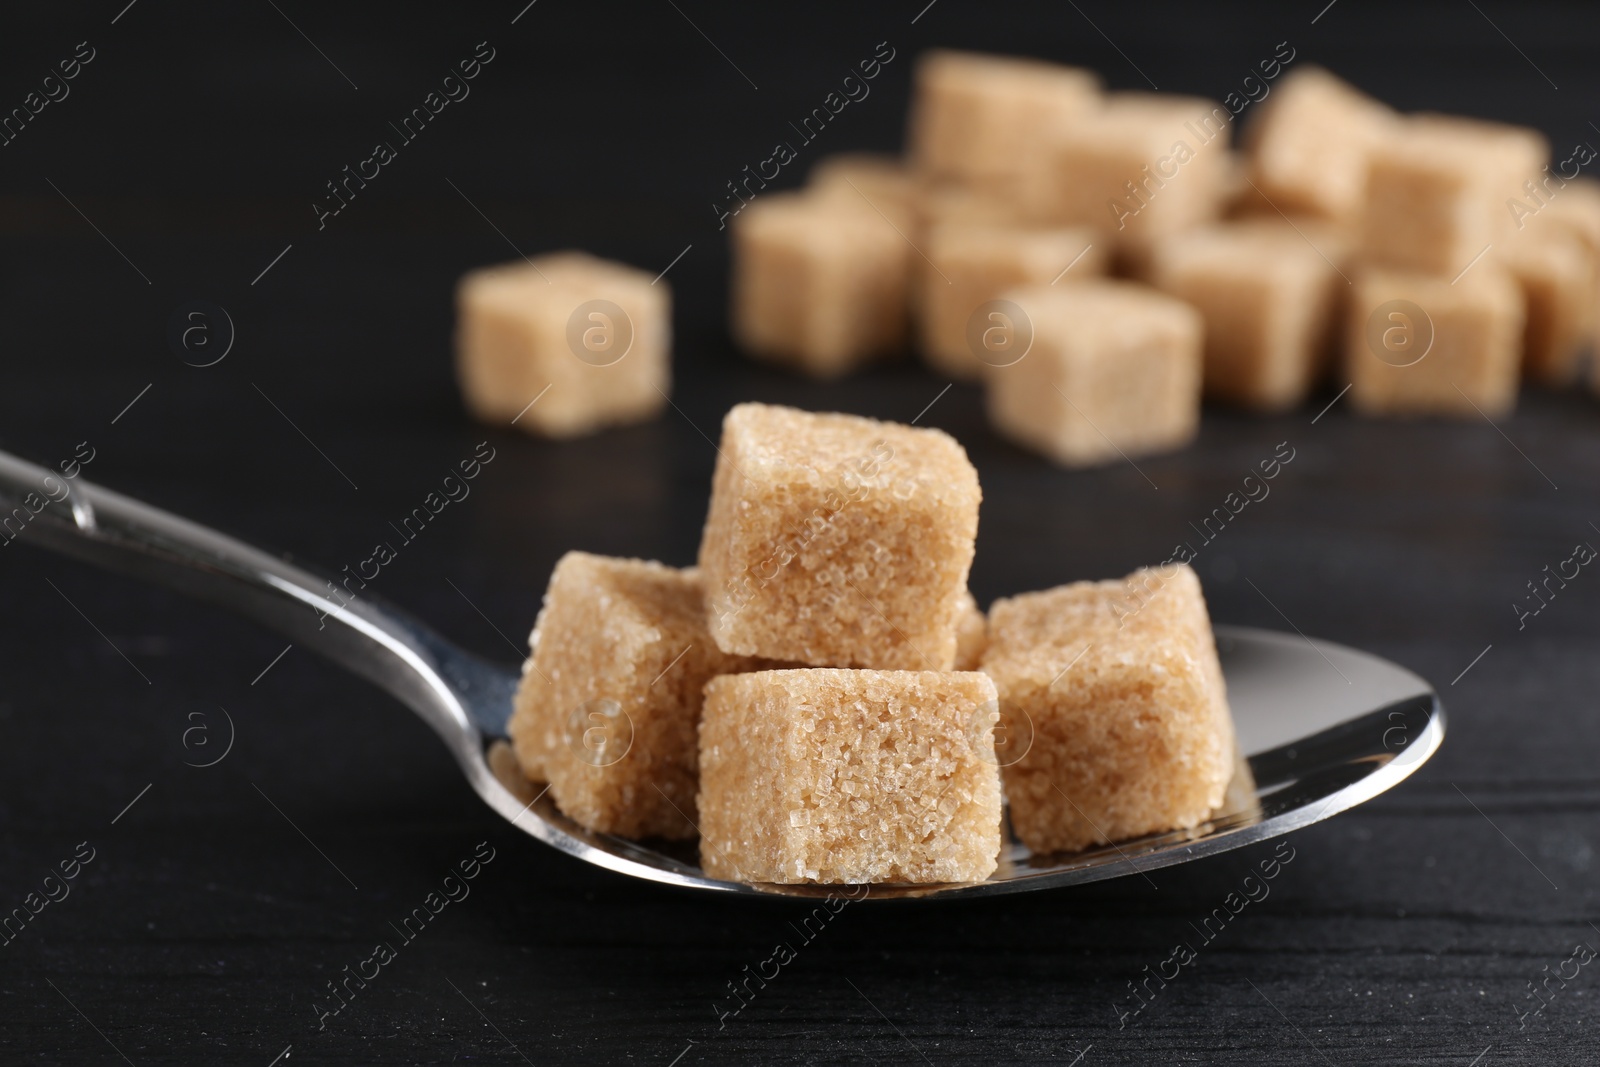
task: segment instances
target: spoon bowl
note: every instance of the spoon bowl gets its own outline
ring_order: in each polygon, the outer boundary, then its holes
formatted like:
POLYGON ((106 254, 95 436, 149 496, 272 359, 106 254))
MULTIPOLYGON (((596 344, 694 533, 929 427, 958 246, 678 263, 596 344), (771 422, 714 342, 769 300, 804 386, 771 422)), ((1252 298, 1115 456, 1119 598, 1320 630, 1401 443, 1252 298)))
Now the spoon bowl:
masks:
MULTIPOLYGON (((0 505, 9 511, 30 498, 48 501, 15 537, 121 573, 157 582, 248 616, 386 690, 427 722, 449 748, 475 792, 504 819, 531 836, 582 861, 642 880, 707 891, 747 895, 821 897, 840 890, 828 885, 743 884, 710 878, 699 868, 694 843, 637 842, 585 830, 560 813, 548 795, 522 778, 504 740, 518 673, 460 649, 402 611, 373 598, 342 599, 327 595, 331 583, 310 571, 195 523, 78 479, 64 482, 52 472, 0 451, 0 505)), ((940 885, 873 885, 864 899, 945 898, 1019 892, 1135 875, 1148 878, 1150 871, 1281 836, 1368 800, 1402 781, 1435 752, 1443 739, 1446 719, 1438 697, 1423 679, 1384 659, 1336 644, 1265 630, 1218 626, 1217 642, 1242 755, 1223 804, 1200 826, 1072 853, 1033 855, 1007 831, 997 872, 983 882, 940 885)))
MULTIPOLYGON (((1021 892, 1136 875, 1280 836, 1362 803, 1399 783, 1431 756, 1444 738, 1445 719, 1438 698, 1421 678, 1385 660, 1341 645, 1251 628, 1217 626, 1217 642, 1242 756, 1221 807, 1193 829, 1151 835, 1074 853, 1035 855, 1006 831, 998 870, 983 882, 933 885, 874 884, 863 899, 947 898, 1021 892)), ((563 815, 542 788, 523 779, 505 743, 486 733, 483 742, 492 781, 473 783, 482 798, 524 831, 588 862, 652 881, 721 892, 819 898, 840 892, 839 886, 803 884, 747 884, 711 879, 700 870, 694 842, 636 842, 586 830, 563 815)))

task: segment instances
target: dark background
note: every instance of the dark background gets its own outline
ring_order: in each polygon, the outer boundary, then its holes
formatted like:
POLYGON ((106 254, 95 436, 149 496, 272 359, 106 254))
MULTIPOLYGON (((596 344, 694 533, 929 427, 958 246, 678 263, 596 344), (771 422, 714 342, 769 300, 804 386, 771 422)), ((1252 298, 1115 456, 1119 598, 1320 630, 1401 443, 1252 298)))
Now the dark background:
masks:
MULTIPOLYGON (((980 600, 1156 562, 1282 441, 1297 458, 1197 561, 1218 621, 1303 631, 1381 653, 1432 679, 1450 708, 1443 752, 1395 793, 1294 836, 1295 861, 1125 1030, 1128 988, 1272 850, 1266 846, 1103 886, 954 905, 853 905, 720 1032, 728 984, 767 958, 805 909, 673 892, 582 866, 522 837, 481 806, 426 728, 393 701, 309 655, 279 637, 217 611, 14 544, 0 550, 0 910, 9 911, 85 840, 97 857, 0 955, 0 1062, 18 1063, 363 1063, 1062 1063, 1198 1063, 1577 1063, 1591 1057, 1600 1016, 1600 969, 1586 968, 1519 1030, 1527 984, 1557 970, 1594 929, 1599 577, 1585 573, 1519 632, 1511 603, 1585 539, 1600 545, 1600 403, 1586 393, 1530 393, 1503 425, 1358 421, 1329 389, 1306 410, 1268 421, 1209 411, 1199 443, 1179 454, 1069 474, 1000 442, 986 427, 977 390, 957 385, 922 418, 958 436, 979 468, 986 494, 973 585, 980 600), (483 840, 497 851, 465 902, 452 905, 321 1032, 311 1004, 483 840)), ((899 146, 913 56, 932 44, 1027 53, 1093 66, 1114 86, 1225 95, 1282 41, 1397 106, 1466 112, 1540 126, 1559 149, 1600 138, 1593 6, 1485 1, 1406 7, 1346 0, 1288 4, 848 4, 580 3, 492 4, 347 6, 111 0, 0 13, 0 108, 11 109, 85 39, 97 56, 0 157, 0 447, 52 465, 89 442, 88 478, 329 568, 355 562, 484 438, 498 451, 472 491, 385 568, 375 588, 471 648, 513 662, 555 558, 570 547, 689 563, 703 518, 718 420, 732 402, 757 399, 911 420, 946 384, 908 362, 831 385, 810 384, 742 362, 725 336, 726 247, 712 205, 882 40, 898 55, 781 178, 792 185, 822 152, 899 146), (515 256, 574 245, 660 271, 675 257, 677 408, 655 422, 564 445, 474 427, 461 412, 451 374, 452 283, 466 268, 515 256), (318 232, 312 202, 485 39, 496 59, 343 213, 318 232), (204 370, 184 365, 166 341, 174 309, 195 298, 226 307, 238 334, 228 358, 204 370)))

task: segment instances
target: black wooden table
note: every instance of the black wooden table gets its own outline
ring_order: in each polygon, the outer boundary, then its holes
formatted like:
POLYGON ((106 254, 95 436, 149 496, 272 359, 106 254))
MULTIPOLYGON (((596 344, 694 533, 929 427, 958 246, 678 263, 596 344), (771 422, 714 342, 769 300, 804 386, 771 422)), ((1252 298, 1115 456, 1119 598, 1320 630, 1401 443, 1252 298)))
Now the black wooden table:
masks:
POLYGON ((1324 636, 1390 657, 1432 680, 1451 714, 1443 752, 1392 795, 1293 836, 1280 874, 1166 985, 1142 983, 1275 850, 1269 845, 1110 885, 945 906, 848 905, 818 931, 799 904, 712 899, 630 882, 568 860, 512 831, 480 804, 427 730, 393 701, 270 633, 211 609, 8 542, 0 546, 0 910, 39 908, 0 948, 0 1062, 54 1063, 1238 1063, 1590 1063, 1600 1011, 1595 926, 1600 577, 1585 570, 1534 616, 1512 607, 1581 543, 1600 545, 1600 400, 1534 391, 1500 424, 1359 421, 1330 388, 1306 410, 1267 420, 1208 411, 1198 444, 1178 454, 1068 474, 1000 441, 985 426, 979 393, 902 362, 832 385, 810 384, 742 362, 725 337, 725 188, 885 40, 896 56, 776 184, 792 185, 818 153, 898 145, 912 56, 934 43, 1035 53, 1096 66, 1113 85, 1225 95, 1282 40, 1402 107, 1458 110, 1540 125, 1559 146, 1595 139, 1594 15, 1565 5, 1441 4, 1398 11, 1336 5, 1043 5, 988 12, 967 1, 767 10, 727 4, 384 6, 330 13, 289 1, 236 7, 109 1, 0 16, 0 107, 56 93, 0 151, 0 446, 49 465, 89 457, 83 476, 336 571, 363 558, 480 441, 496 450, 482 476, 383 571, 375 589, 479 652, 515 661, 552 564, 568 548, 690 562, 703 518, 720 415, 748 398, 937 425, 968 447, 986 492, 973 586, 981 600, 1159 561, 1283 442, 1296 458, 1197 558, 1216 619, 1324 636), (515 256, 576 244, 667 273, 677 299, 677 406, 657 422, 564 445, 474 427, 459 409, 449 366, 452 282, 466 268, 515 256), (482 41, 494 58, 335 216, 325 184, 359 162, 482 41), (220 363, 186 366, 168 336, 192 300, 226 309, 236 336, 220 363), (409 940, 394 928, 475 855, 479 874, 409 940), (361 969, 381 940, 398 952, 327 1017, 330 985, 361 969), (68 83, 41 80, 89 51, 68 83))

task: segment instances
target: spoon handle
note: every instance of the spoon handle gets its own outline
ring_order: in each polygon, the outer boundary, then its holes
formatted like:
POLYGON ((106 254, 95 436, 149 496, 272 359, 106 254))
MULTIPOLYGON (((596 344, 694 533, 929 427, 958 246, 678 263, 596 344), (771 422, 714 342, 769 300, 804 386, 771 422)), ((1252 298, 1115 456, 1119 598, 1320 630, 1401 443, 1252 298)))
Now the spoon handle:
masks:
POLYGON ((426 720, 462 757, 477 744, 481 729, 492 736, 503 735, 515 674, 462 651, 404 613, 367 597, 350 594, 307 570, 203 526, 106 489, 0 452, 0 551, 16 543, 47 548, 110 570, 162 585, 234 611, 275 630, 386 690, 426 720))

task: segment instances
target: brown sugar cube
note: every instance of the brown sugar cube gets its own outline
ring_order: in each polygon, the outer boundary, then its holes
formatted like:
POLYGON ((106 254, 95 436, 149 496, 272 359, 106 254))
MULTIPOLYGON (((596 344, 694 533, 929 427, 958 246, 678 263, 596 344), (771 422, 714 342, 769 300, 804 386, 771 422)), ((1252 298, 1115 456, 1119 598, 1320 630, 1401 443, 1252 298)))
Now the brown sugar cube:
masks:
POLYGON ((909 236, 916 227, 919 213, 919 182, 911 170, 896 157, 872 153, 843 153, 823 158, 809 171, 807 191, 816 195, 836 197, 855 206, 865 206, 884 215, 898 228, 909 236))
POLYGON ((961 601, 974 551, 980 495, 977 474, 960 445, 944 433, 840 414, 816 414, 762 404, 741 404, 726 415, 699 557, 711 636, 724 651, 820 666, 948 670, 955 658, 961 601))
POLYGON ((1546 230, 1522 232, 1497 247, 1496 253, 1521 288, 1526 308, 1522 364, 1524 376, 1553 385, 1563 384, 1574 378, 1580 353, 1592 334, 1597 282, 1596 253, 1575 234, 1546 230))
POLYGON ((980 310, 1008 289, 1033 284, 1046 285, 1105 274, 1108 260, 1107 243, 1088 227, 1053 229, 951 224, 933 228, 925 240, 926 260, 921 262, 918 313, 922 351, 931 364, 944 373, 964 380, 980 380, 987 366, 1012 362, 1005 333, 996 347, 990 345, 992 323, 980 310))
POLYGON ((1345 369, 1351 380, 1350 403, 1368 414, 1490 416, 1508 413, 1515 404, 1525 317, 1523 297, 1515 281, 1492 260, 1478 263, 1454 284, 1441 277, 1368 268, 1356 274, 1347 321, 1345 369))
POLYGON ((652 284, 651 274, 581 253, 567 252, 470 272, 458 284, 456 347, 458 379, 468 408, 480 420, 551 437, 572 437, 606 426, 648 420, 664 407, 670 387, 670 292, 667 283, 652 284))
POLYGON ((1246 190, 1256 198, 1289 213, 1304 212, 1352 222, 1360 218, 1365 195, 1368 156, 1373 146, 1398 119, 1392 110, 1319 67, 1301 67, 1285 75, 1266 98, 1243 139, 1247 153, 1246 190))
POLYGON ((982 666, 999 690, 1000 726, 1008 737, 1033 737, 1023 757, 1002 769, 1013 831, 1035 853, 1070 850, 1198 825, 1221 802, 1233 768, 1233 727, 1208 615, 1197 576, 1184 564, 1138 571, 1119 581, 1081 582, 997 601, 990 610, 990 641, 982 666))
POLYGON ((1345 318, 1357 262, 1357 241, 1360 233, 1354 227, 1318 216, 1299 214, 1290 216, 1275 212, 1269 216, 1253 216, 1233 219, 1229 224, 1231 228, 1243 232, 1254 232, 1294 241, 1313 250, 1332 268, 1328 276, 1328 309, 1322 336, 1318 341, 1314 376, 1317 381, 1327 379, 1330 370, 1341 360, 1345 318))
POLYGON ((1117 281, 1085 281, 1074 284, 1017 289, 1003 295, 1025 313, 1017 329, 1031 331, 1031 343, 1017 363, 988 371, 987 405, 990 421, 1000 433, 1068 467, 1093 465, 1132 455, 1177 448, 1197 433, 1200 412, 1203 325, 1199 313, 1181 301, 1141 285, 1117 281))
POLYGON ((909 134, 910 151, 919 169, 930 177, 970 184, 1008 183, 1028 167, 1042 130, 1055 127, 1096 107, 1100 100, 1100 81, 1092 72, 1036 60, 941 50, 927 52, 917 61, 909 134))
POLYGON ((1549 153, 1544 136, 1521 127, 1445 116, 1421 115, 1405 118, 1377 140, 1370 155, 1361 241, 1363 257, 1373 263, 1452 278, 1464 271, 1498 239, 1509 237, 1516 227, 1505 203, 1522 192, 1522 184, 1539 173, 1549 153))
MULTIPOLYGON (((1519 235, 1530 233, 1539 237, 1555 234, 1577 237, 1588 248, 1596 263, 1600 265, 1600 180, 1588 177, 1561 178, 1580 162, 1592 161, 1594 156, 1587 146, 1579 146, 1584 155, 1575 155, 1557 165, 1554 176, 1548 170, 1521 198, 1508 201, 1508 206, 1519 228, 1519 235)), ((1586 338, 1592 345, 1600 341, 1600 271, 1597 270, 1597 287, 1590 290, 1586 319, 1586 338)))
POLYGON ((868 206, 833 195, 776 194, 754 201, 736 216, 732 228, 733 261, 732 330, 740 345, 757 358, 789 365, 818 378, 838 377, 871 358, 902 348, 907 331, 911 244, 888 218, 868 206))
POLYGON ((1268 200, 1261 195, 1259 188, 1250 178, 1248 165, 1242 152, 1230 151, 1227 155, 1227 162, 1223 170, 1221 202, 1220 212, 1224 219, 1246 219, 1261 216, 1275 216, 1279 213, 1268 200))
MULTIPOLYGON (((1537 232, 1565 232, 1582 239, 1595 253, 1600 254, 1600 179, 1583 176, 1566 180, 1546 167, 1546 172, 1537 179, 1525 184, 1522 195, 1508 200, 1507 208, 1519 232, 1525 230, 1537 232)), ((1564 171, 1572 166, 1572 161, 1566 161, 1558 170, 1564 171)))
MULTIPOLYGON (((1250 216, 1228 220, 1226 226, 1230 231, 1257 234, 1296 241, 1313 250, 1338 273, 1350 269, 1356 261, 1356 241, 1359 235, 1355 230, 1340 223, 1317 216, 1274 212, 1270 215, 1250 216)), ((1341 276, 1336 282, 1341 286, 1350 284, 1341 276)))
POLYGON ((767 665, 721 653, 705 629, 702 583, 696 570, 570 551, 556 564, 530 643, 532 651, 517 691, 509 731, 518 760, 529 777, 548 781, 552 798, 563 813, 589 830, 629 837, 694 837, 698 724, 704 683, 713 676, 767 665))
POLYGON ((1024 214, 1015 197, 1003 195, 985 188, 944 183, 926 183, 919 188, 917 203, 917 225, 924 230, 946 224, 981 224, 1003 226, 1016 226, 1025 223, 1024 214))
POLYGON ((1314 385, 1333 314, 1334 284, 1345 284, 1332 262, 1288 226, 1221 226, 1190 231, 1167 240, 1158 248, 1153 280, 1158 288, 1192 305, 1204 319, 1204 393, 1212 398, 1258 410, 1281 411, 1301 403, 1314 385))
POLYGON ((1219 215, 1227 191, 1229 134, 1233 117, 1222 105, 1196 97, 1118 92, 1107 97, 1104 106, 1040 135, 1046 142, 1039 165, 1029 176, 1026 198, 1031 215, 1043 223, 1094 226, 1135 257, 1156 238, 1214 219, 1219 215))
POLYGON ((987 619, 969 590, 963 595, 961 602, 961 612, 957 635, 957 649, 953 668, 958 671, 978 671, 987 642, 987 619))
POLYGON ((701 864, 715 878, 771 883, 942 883, 980 881, 995 871, 1001 842, 1001 794, 991 731, 980 727, 995 706, 995 687, 987 676, 973 672, 952 672, 805 669, 768 671, 715 678, 708 684, 699 738, 701 864))

